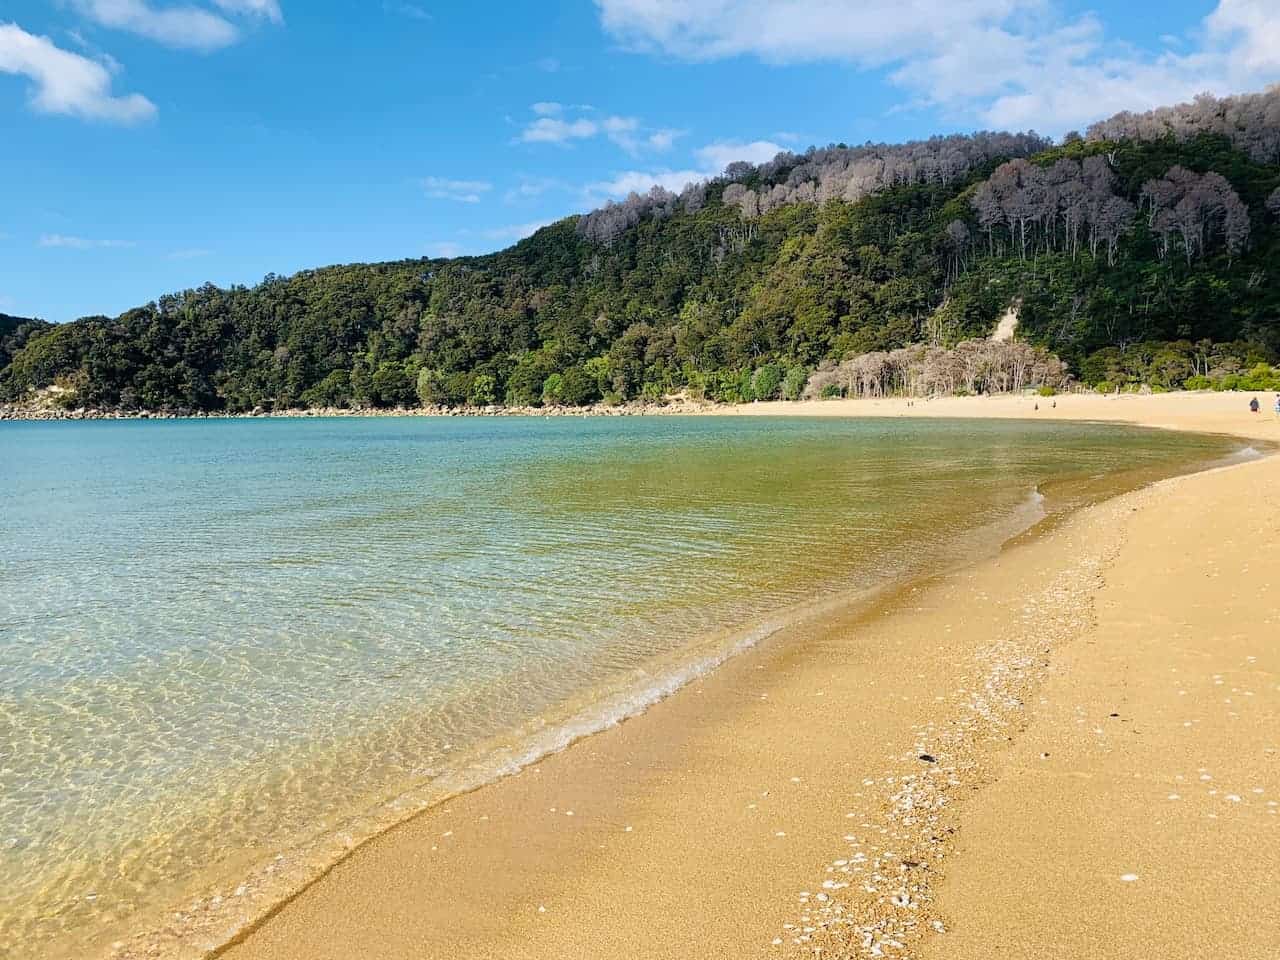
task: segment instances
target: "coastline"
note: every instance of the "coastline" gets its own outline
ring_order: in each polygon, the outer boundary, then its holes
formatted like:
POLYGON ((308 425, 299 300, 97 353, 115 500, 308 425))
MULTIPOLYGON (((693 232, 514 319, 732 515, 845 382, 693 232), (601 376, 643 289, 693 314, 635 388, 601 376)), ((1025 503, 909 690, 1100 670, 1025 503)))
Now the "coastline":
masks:
MULTIPOLYGON (((612 956, 783 955, 822 943, 828 956, 875 955, 899 943, 926 956, 933 922, 963 930, 965 920, 949 907, 942 867, 964 818, 1002 788, 975 790, 999 776, 1007 735, 1034 719, 1016 705, 1049 669, 1041 648, 1047 635, 1066 650, 1094 627, 1088 613, 1102 572, 1124 562, 1125 530, 1134 515, 1158 515, 1166 487, 1274 463, 1260 462, 1147 487, 1073 514, 1042 536, 1012 545, 999 556, 910 586, 867 609, 849 608, 794 623, 638 716, 530 766, 525 771, 421 813, 367 843, 217 955, 240 957, 612 956), (856 898, 840 885, 866 870, 887 877, 905 864, 923 877, 899 889, 876 880, 856 898), (904 816, 903 805, 932 813, 904 816)), ((1105 420, 1280 440, 1280 431, 1248 418, 1239 395, 1197 395, 1195 404, 1170 397, 1082 398, 1047 408, 1056 419, 1105 420)), ((728 409, 723 413, 914 416, 924 402, 844 401, 728 409)), ((1034 398, 975 398, 928 404, 931 417, 1031 416, 1034 398)), ((209 955, 211 946, 190 945, 184 955, 209 955)))
POLYGON ((1044 397, 1032 394, 1006 394, 990 396, 946 396, 917 399, 904 398, 761 401, 745 404, 720 404, 681 397, 660 403, 634 401, 614 406, 599 403, 582 407, 548 406, 428 407, 355 409, 332 407, 274 411, 177 413, 153 411, 126 412, 83 408, 67 410, 45 404, 0 404, 0 422, 150 421, 155 420, 267 420, 276 419, 522 417, 734 416, 872 418, 876 417, 1076 420, 1129 423, 1138 426, 1249 436, 1258 427, 1276 419, 1266 392, 1256 392, 1263 409, 1252 421, 1239 415, 1254 394, 1244 391, 1176 391, 1161 394, 1077 392, 1044 397))
MULTIPOLYGON (((1004 820, 1012 807, 1024 836, 1054 808, 1055 796, 1025 796, 1005 765, 1042 720, 1036 690, 1048 681, 1079 697, 1092 679, 1058 671, 1095 633, 1112 627, 1098 596, 1117 571, 1140 570, 1153 559, 1147 538, 1173 499, 1228 498, 1241 482, 1273 490, 1280 479, 1280 461, 1270 458, 1155 484, 1084 509, 1040 536, 972 566, 907 588, 874 608, 792 625, 637 717, 557 753, 511 777, 427 811, 368 843, 220 955, 237 958, 466 956, 487 957, 786 955, 824 946, 826 956, 951 956, 951 931, 987 931, 989 848, 969 835, 1019 836, 1004 820)), ((1238 395, 1062 399, 1049 415, 1064 419, 1109 420, 1280 440, 1280 423, 1249 418, 1238 395)), ((933 416, 1029 416, 1039 412, 1024 397, 929 404, 933 416)), ((815 403, 837 415, 919 415, 899 401, 815 403)), ((1259 537, 1250 501, 1212 526, 1218 536, 1259 537)), ((1053 914, 1065 928, 1094 931, 1093 921, 1058 901, 1032 897, 1027 908, 1053 914)), ((1096 956, 1038 940, 1030 925, 1027 956, 1096 956)), ((1091 823, 1075 823, 1070 848, 1102 848, 1091 823)), ((1253 691, 1274 711, 1275 683, 1253 691)), ((1280 793, 1280 783, 1258 782, 1264 798, 1280 793)), ((1184 834, 1163 840, 1176 848, 1198 840, 1184 834)), ((1033 844, 1025 864, 1042 880, 1033 844)), ((991 948, 976 936, 974 956, 991 948)), ((1274 866, 1254 855, 1257 871, 1274 866)))

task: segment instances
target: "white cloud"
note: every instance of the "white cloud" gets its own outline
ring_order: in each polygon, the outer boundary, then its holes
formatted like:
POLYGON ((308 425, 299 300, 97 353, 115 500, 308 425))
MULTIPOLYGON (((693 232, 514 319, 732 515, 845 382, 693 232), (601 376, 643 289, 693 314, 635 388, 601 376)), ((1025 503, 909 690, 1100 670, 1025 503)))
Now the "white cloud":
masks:
POLYGON ((71 0, 72 4, 84 16, 102 26, 133 33, 174 48, 210 51, 229 46, 240 38, 240 29, 226 17, 243 16, 258 18, 278 24, 283 22, 283 14, 278 0, 211 0, 214 7, 227 16, 222 16, 206 8, 188 3, 174 6, 157 6, 146 0, 71 0))
POLYGON ((527 143, 566 143, 576 139, 588 139, 595 136, 599 131, 599 126, 593 121, 583 118, 570 121, 543 115, 525 127, 520 136, 520 140, 527 143))
POLYGON ((644 149, 664 150, 669 148, 681 131, 666 129, 651 130, 646 128, 638 117, 617 115, 608 115, 601 118, 584 116, 595 109, 587 104, 567 105, 551 101, 533 103, 530 109, 536 117, 523 128, 518 138, 520 142, 566 144, 580 140, 588 140, 602 135, 628 153, 635 154, 644 149))
POLYGON ((1001 19, 1017 11, 1040 7, 1043 0, 781 0, 596 0, 605 29, 637 48, 660 51, 693 60, 706 60, 751 54, 772 62, 791 62, 821 59, 860 60, 875 63, 898 59, 929 46, 958 27, 1001 19))
POLYGON ((30 104, 38 111, 120 123, 134 123, 152 117, 156 111, 154 104, 141 94, 112 95, 112 74, 106 66, 89 58, 61 49, 46 37, 29 34, 13 23, 0 23, 0 72, 26 76, 34 83, 30 104))
POLYGON ((676 139, 684 135, 684 131, 673 129, 660 129, 649 134, 646 141, 649 148, 659 151, 663 151, 671 149, 676 139))
POLYGON ((505 202, 512 203, 522 200, 540 197, 550 191, 568 189, 568 185, 562 181, 555 178, 523 176, 516 186, 508 189, 504 194, 505 202))
POLYGON ((640 126, 639 120, 633 117, 609 116, 604 120, 602 127, 609 140, 630 153, 636 153, 641 145, 636 136, 640 126))
POLYGON ((422 183, 427 196, 434 199, 445 199, 468 203, 478 203, 484 194, 492 190, 492 184, 486 181, 472 180, 457 180, 431 176, 423 179, 422 183))
POLYGON ((190 6, 159 8, 153 7, 143 0, 74 0, 76 8, 85 16, 102 26, 133 33, 172 47, 208 51, 228 46, 239 39, 239 31, 230 21, 207 10, 190 6))
POLYGON ((1244 71, 1269 76, 1280 70, 1280 13, 1273 0, 1220 0, 1218 7, 1205 21, 1211 38, 1230 49, 1232 58, 1237 60, 1244 71))
POLYGON ((1067 16, 1061 0, 637 0, 596 0, 605 29, 632 47, 699 61, 746 55, 777 63, 829 60, 847 62, 863 68, 891 67, 891 80, 908 92, 914 105, 936 106, 1000 126, 1031 126, 1056 132, 1126 109, 1143 109, 1187 98, 1201 91, 1233 93, 1280 79, 1280 21, 1275 0, 1220 0, 1201 28, 1176 45, 1167 41, 1155 54, 1112 40, 1096 15, 1067 16))
POLYGON ((39 238, 38 245, 43 248, 57 248, 81 250, 100 249, 123 249, 136 247, 136 243, 132 241, 118 240, 93 240, 80 237, 57 234, 44 234, 39 238))

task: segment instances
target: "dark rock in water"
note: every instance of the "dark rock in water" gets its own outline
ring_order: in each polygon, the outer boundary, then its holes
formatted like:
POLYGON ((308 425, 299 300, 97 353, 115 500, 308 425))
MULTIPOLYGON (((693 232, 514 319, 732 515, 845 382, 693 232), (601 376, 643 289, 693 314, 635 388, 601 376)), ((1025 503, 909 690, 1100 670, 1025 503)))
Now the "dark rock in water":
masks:
POLYGON ((937 763, 936 758, 929 754, 920 754, 919 759, 925 762, 932 763, 937 763))

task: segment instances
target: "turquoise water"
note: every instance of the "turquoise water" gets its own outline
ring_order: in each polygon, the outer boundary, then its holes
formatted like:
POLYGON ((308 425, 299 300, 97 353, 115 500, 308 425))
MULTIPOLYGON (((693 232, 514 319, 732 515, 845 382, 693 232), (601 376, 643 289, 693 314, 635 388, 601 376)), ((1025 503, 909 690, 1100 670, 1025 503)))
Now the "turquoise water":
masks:
POLYGON ((1037 488, 1084 489, 1087 484, 1172 473, 1230 452, 1227 441, 1101 426, 994 422, 606 418, 596 419, 368 419, 0 424, 0 957, 80 955, 202 890, 231 888, 266 862, 333 831, 365 832, 401 808, 378 805, 494 775, 647 702, 767 629, 774 612, 834 591, 866 590, 994 545, 1038 516, 1037 488))

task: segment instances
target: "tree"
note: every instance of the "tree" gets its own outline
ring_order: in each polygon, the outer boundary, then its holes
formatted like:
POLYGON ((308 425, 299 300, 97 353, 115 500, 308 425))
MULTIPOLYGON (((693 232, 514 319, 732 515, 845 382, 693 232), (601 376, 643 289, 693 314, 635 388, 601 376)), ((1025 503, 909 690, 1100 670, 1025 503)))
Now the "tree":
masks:
POLYGON ((559 392, 559 402, 569 406, 583 406, 599 400, 601 395, 596 379, 583 366, 575 365, 565 370, 562 376, 559 392))
POLYGON ((1256 161, 1266 163, 1280 161, 1280 89, 1274 86, 1263 92, 1219 99, 1203 93, 1191 102, 1140 113, 1123 112, 1089 127, 1087 133, 1088 141, 1158 141, 1169 138, 1184 142, 1206 135, 1223 137, 1256 161))
POLYGON ((439 372, 428 368, 424 368, 419 371, 416 383, 416 393, 421 404, 425 406, 432 406, 444 404, 447 400, 443 380, 439 372))
POLYGON ((559 373, 552 373, 545 381, 543 386, 542 403, 553 406, 563 404, 563 376, 559 373))
POLYGON ((770 400, 777 399, 783 382, 783 371, 778 365, 770 363, 760 367, 754 371, 751 383, 751 391, 755 399, 764 400, 770 400))
POLYGON ((492 405, 496 403, 496 385, 494 377, 488 374, 479 374, 472 382, 468 395, 467 401, 470 406, 477 407, 483 407, 492 405))
POLYGON ((809 370, 802 366, 793 366, 788 369, 782 385, 782 393, 783 399, 792 401, 800 399, 803 394, 805 386, 810 374, 809 370))
POLYGON ((1219 174, 1212 172, 1200 175, 1176 165, 1162 178, 1148 181, 1142 188, 1142 198, 1149 211, 1149 223, 1162 239, 1161 250, 1163 256, 1171 249, 1173 236, 1179 237, 1187 264, 1204 255, 1209 241, 1219 235, 1231 256, 1238 256, 1245 248, 1251 232, 1248 210, 1228 181, 1219 174))
POLYGON ((403 363, 395 361, 384 361, 373 374, 370 383, 370 397, 377 406, 406 406, 412 404, 416 394, 415 385, 403 363))
POLYGON ((541 404, 544 392, 544 384, 548 376, 545 357, 533 352, 527 352, 521 355, 508 379, 505 398, 507 404, 520 406, 541 404))

